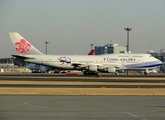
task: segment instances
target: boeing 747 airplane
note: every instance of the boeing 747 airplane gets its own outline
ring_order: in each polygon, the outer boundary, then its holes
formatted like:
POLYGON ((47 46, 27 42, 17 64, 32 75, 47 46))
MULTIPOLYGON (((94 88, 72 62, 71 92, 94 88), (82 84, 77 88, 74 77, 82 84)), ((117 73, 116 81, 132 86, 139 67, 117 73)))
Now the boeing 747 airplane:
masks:
POLYGON ((19 53, 11 55, 18 59, 22 59, 27 62, 43 65, 58 68, 56 69, 73 70, 78 70, 83 71, 84 75, 101 72, 111 73, 115 73, 117 69, 118 70, 122 69, 137 70, 146 70, 152 68, 157 67, 162 65, 162 62, 151 55, 149 54, 134 54, 130 53, 126 54, 116 54, 96 55, 49 55, 43 54, 24 38, 16 32, 10 32, 9 34, 16 51, 19 53))

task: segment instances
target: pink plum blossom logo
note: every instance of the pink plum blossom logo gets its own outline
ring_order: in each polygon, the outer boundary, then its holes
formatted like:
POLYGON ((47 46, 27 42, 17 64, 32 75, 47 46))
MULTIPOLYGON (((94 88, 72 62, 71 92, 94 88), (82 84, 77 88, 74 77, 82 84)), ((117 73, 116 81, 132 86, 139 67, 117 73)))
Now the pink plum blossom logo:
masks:
POLYGON ((31 46, 31 44, 27 43, 28 42, 24 39, 19 40, 21 41, 15 43, 16 50, 21 53, 25 53, 28 52, 31 46))

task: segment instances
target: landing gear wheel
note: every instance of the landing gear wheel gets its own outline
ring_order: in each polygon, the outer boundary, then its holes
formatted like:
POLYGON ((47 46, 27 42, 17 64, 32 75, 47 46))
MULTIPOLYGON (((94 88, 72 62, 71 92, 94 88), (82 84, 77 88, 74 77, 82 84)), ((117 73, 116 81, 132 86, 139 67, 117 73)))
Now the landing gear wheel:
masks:
POLYGON ((147 72, 144 72, 144 75, 147 76, 147 72))
POLYGON ((83 75, 88 75, 86 70, 85 72, 84 70, 83 75))
POLYGON ((115 72, 114 75, 116 75, 116 76, 120 74, 117 72, 115 72))

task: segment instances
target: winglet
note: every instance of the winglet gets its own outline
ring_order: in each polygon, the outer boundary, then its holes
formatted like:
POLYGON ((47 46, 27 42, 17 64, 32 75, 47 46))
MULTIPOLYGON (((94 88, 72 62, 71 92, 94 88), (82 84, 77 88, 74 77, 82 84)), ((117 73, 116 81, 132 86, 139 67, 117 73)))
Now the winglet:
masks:
POLYGON ((44 54, 42 53, 37 49, 30 43, 24 38, 19 34, 16 32, 10 32, 9 35, 13 44, 15 48, 16 52, 24 54, 44 54))

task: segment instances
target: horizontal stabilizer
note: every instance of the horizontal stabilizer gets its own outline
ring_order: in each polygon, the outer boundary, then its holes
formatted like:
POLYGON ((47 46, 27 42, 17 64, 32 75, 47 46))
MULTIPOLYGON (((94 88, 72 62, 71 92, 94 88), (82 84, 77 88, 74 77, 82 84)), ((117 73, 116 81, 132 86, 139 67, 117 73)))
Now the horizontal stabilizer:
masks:
POLYGON ((22 55, 14 54, 16 55, 12 55, 12 56, 17 58, 18 59, 35 59, 32 57, 30 57, 22 55))

